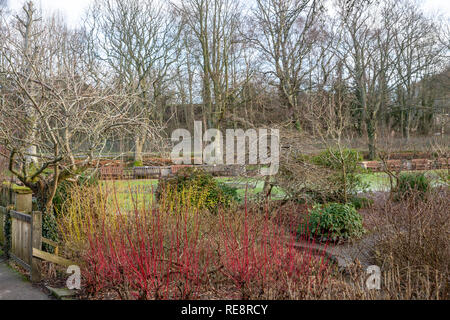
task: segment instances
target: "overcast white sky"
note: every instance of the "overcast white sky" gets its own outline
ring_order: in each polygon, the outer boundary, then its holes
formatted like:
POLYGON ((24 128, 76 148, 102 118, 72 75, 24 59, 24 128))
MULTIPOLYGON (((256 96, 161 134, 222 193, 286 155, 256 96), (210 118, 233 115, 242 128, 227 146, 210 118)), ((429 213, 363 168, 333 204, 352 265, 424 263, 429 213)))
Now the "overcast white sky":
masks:
MULTIPOLYGON (((83 12, 93 0, 36 0, 35 2, 42 5, 44 12, 60 11, 67 19, 68 24, 71 26, 76 26, 79 22, 83 12)), ((425 4, 425 7, 430 14, 443 14, 450 18, 450 0, 423 0, 425 4)), ((7 0, 8 4, 11 9, 20 9, 20 8, 26 0, 7 0)))
MULTIPOLYGON (((41 7, 44 13, 50 13, 56 11, 60 11, 61 14, 66 17, 67 23, 71 26, 76 26, 83 14, 84 10, 88 7, 90 3, 95 2, 92 0, 35 0, 34 2, 41 7)), ((27 0, 7 0, 9 8, 15 10, 20 9, 27 0)))

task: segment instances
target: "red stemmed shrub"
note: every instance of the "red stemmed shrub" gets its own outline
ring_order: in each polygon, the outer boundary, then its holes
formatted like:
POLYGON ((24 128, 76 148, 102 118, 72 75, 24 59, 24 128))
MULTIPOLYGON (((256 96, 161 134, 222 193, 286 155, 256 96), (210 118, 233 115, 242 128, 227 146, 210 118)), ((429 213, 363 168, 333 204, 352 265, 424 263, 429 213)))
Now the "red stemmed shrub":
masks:
POLYGON ((275 221, 276 217, 272 216, 267 209, 262 211, 258 208, 250 208, 245 202, 245 206, 237 211, 221 210, 216 214, 186 208, 176 208, 166 212, 154 204, 149 208, 136 209, 131 214, 118 211, 116 219, 111 219, 110 215, 98 215, 98 219, 88 219, 85 226, 87 238, 86 247, 82 255, 84 291, 91 297, 98 298, 103 294, 115 292, 116 298, 125 299, 207 299, 211 298, 234 299, 291 299, 320 298, 327 282, 327 278, 331 269, 324 255, 316 252, 297 248, 295 234, 291 233, 275 221))
POLYGON ((256 214, 249 214, 246 202, 242 219, 237 224, 234 217, 221 216, 222 227, 220 235, 222 247, 222 253, 219 260, 221 272, 233 283, 240 299, 258 298, 263 299, 284 299, 320 297, 330 271, 329 263, 323 251, 315 250, 313 245, 307 245, 302 248, 296 245, 296 235, 281 227, 279 223, 274 223, 276 219, 270 219, 267 210, 262 219, 256 214))
POLYGON ((102 290, 113 290, 123 299, 185 299, 198 297, 199 287, 205 280, 208 270, 211 251, 205 247, 206 243, 199 241, 198 214, 193 215, 190 219, 182 215, 174 215, 170 216, 155 209, 146 211, 135 211, 133 219, 119 219, 119 223, 112 224, 102 221, 101 229, 95 233, 88 233, 89 246, 84 256, 86 264, 86 270, 85 275, 88 293, 94 294, 102 290))

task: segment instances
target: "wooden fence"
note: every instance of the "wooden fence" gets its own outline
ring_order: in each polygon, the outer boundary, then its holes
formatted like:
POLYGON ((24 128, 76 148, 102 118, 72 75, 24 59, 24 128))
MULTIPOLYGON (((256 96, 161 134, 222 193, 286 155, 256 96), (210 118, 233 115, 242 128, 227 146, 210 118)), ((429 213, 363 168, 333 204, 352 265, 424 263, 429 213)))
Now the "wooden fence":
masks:
POLYGON ((105 166, 99 168, 100 179, 104 180, 116 180, 139 179, 164 178, 176 174, 180 169, 191 167, 205 170, 207 172, 215 176, 238 176, 246 174, 246 167, 243 165, 182 165, 160 166, 149 166, 126 168, 121 164, 113 164, 105 166))
POLYGON ((21 188, 14 189, 10 186, 2 185, 0 196, 0 242, 4 250, 8 257, 29 272, 30 278, 33 282, 40 281, 41 277, 41 268, 42 260, 48 261, 63 265, 72 265, 70 261, 52 254, 42 251, 42 242, 47 243, 53 246, 57 246, 57 244, 42 237, 42 214, 38 211, 32 211, 32 195, 31 191, 21 188))
POLYGON ((409 160, 405 159, 401 160, 387 160, 385 165, 382 161, 365 161, 360 163, 361 167, 368 169, 375 172, 379 172, 384 171, 386 166, 388 170, 402 170, 409 171, 414 170, 421 171, 425 170, 446 169, 450 169, 450 158, 440 158, 432 160, 426 159, 415 159, 409 160))

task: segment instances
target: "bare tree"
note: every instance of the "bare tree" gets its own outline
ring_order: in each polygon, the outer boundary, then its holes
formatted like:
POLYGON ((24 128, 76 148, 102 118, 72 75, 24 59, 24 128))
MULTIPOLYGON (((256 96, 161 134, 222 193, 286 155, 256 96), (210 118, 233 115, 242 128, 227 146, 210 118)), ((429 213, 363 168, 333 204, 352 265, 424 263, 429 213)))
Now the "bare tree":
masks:
POLYGON ((312 99, 309 99, 310 105, 304 116, 310 123, 314 131, 316 139, 320 139, 323 145, 328 151, 326 160, 333 169, 337 171, 337 179, 334 179, 339 189, 334 191, 335 195, 345 202, 349 201, 352 192, 355 193, 356 181, 354 174, 357 169, 355 166, 355 156, 347 147, 347 141, 352 140, 351 111, 351 105, 355 98, 346 83, 344 77, 343 63, 339 63, 336 69, 328 72, 325 77, 330 85, 328 90, 323 90, 315 93, 312 99))
POLYGON ((160 128, 165 111, 165 96, 168 84, 175 74, 170 68, 179 57, 179 38, 181 27, 175 16, 171 15, 167 6, 152 1, 134 0, 125 1, 113 0, 97 0, 89 12, 88 27, 94 47, 98 58, 105 62, 107 69, 111 70, 117 86, 125 89, 136 99, 132 111, 134 117, 138 115, 143 119, 143 126, 136 126, 134 130, 134 155, 135 161, 142 162, 142 154, 144 145, 147 139, 148 127, 154 125, 160 128))
MULTIPOLYGON (((16 15, 17 23, 17 28, 23 41, 19 50, 22 54, 21 59, 16 61, 21 67, 21 72, 24 74, 30 74, 31 70, 31 64, 38 61, 37 54, 36 56, 37 51, 32 52, 33 48, 36 44, 36 39, 42 31, 34 25, 42 19, 37 16, 37 12, 32 1, 25 3, 23 10, 23 16, 16 15)), ((28 148, 27 152, 31 156, 28 156, 27 161, 37 163, 37 159, 31 155, 37 153, 36 152, 36 147, 33 143, 36 133, 36 129, 34 120, 36 116, 36 111, 31 107, 32 101, 25 95, 21 97, 24 102, 24 107, 30 126, 25 129, 26 130, 25 135, 27 136, 31 143, 28 148)), ((29 91, 32 92, 34 84, 31 80, 23 84, 28 87, 29 91)))
POLYGON ((309 54, 313 52, 318 33, 317 26, 323 10, 322 2, 315 0, 256 0, 256 7, 253 11, 254 24, 252 26, 255 32, 249 37, 270 67, 266 72, 275 77, 281 100, 288 109, 291 120, 296 121, 299 103, 298 99, 303 82, 316 66, 316 61, 308 60, 309 54))
POLYGON ((353 81, 356 92, 356 104, 362 115, 361 119, 365 124, 368 142, 369 158, 374 159, 376 151, 376 144, 377 122, 379 113, 388 94, 393 85, 391 81, 396 57, 391 54, 391 45, 395 33, 393 28, 394 20, 382 15, 392 13, 392 4, 387 2, 385 7, 364 0, 356 1, 339 1, 338 12, 341 21, 342 39, 336 51, 340 58, 344 63, 353 81), (382 19, 378 19, 381 15, 382 19))
MULTIPOLYGON (((35 22, 39 32, 35 34, 28 46, 22 46, 26 34, 12 27, 18 23, 21 27, 23 19, 11 19, 8 32, 0 48, 1 55, 6 62, 4 87, 2 89, 4 99, 0 107, 0 141, 10 153, 9 169, 23 184, 31 189, 37 196, 40 209, 46 212, 51 212, 52 202, 57 187, 60 182, 77 176, 87 169, 88 165, 105 147, 108 137, 120 126, 137 124, 128 117, 129 102, 128 96, 120 93, 117 89, 85 81, 90 78, 82 63, 81 55, 85 48, 85 43, 79 33, 69 31, 57 19, 53 18, 49 20, 35 22), (33 164, 28 161, 29 157, 36 159, 33 164), (22 68, 25 61, 26 69, 22 68)), ((26 17, 30 5, 25 5, 24 10, 26 17)))
MULTIPOLYGON (((400 125, 403 136, 408 142, 412 126, 412 122, 416 115, 422 113, 430 113, 434 99, 417 99, 418 96, 419 82, 428 78, 436 72, 436 68, 440 66, 439 62, 443 47, 439 43, 439 33, 436 26, 428 19, 424 15, 416 5, 403 1, 399 7, 396 22, 396 26, 397 30, 394 37, 394 42, 395 54, 397 58, 395 62, 397 82, 398 86, 396 91, 400 112, 400 125)), ((431 90, 423 90, 422 98, 424 93, 431 90)))
POLYGON ((200 67, 202 82, 202 98, 205 108, 204 119, 210 127, 219 127, 225 116, 230 106, 230 102, 235 94, 237 86, 233 84, 233 70, 236 66, 236 62, 240 57, 239 29, 242 8, 237 0, 187 0, 173 6, 182 17, 197 44, 194 48, 195 52, 191 51, 191 55, 186 58, 197 62, 200 67), (195 56, 200 57, 195 60, 195 56))

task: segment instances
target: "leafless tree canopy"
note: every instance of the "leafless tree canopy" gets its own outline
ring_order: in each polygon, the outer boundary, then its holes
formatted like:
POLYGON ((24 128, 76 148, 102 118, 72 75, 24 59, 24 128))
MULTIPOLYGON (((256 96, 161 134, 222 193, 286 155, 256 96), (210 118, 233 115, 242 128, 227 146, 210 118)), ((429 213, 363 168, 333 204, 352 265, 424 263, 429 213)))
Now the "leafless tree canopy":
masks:
POLYGON ((95 66, 86 64, 85 53, 87 44, 84 34, 80 31, 68 30, 56 16, 46 20, 38 16, 38 12, 31 2, 25 5, 23 12, 12 18, 1 48, 2 66, 2 102, 0 106, 0 143, 10 151, 10 160, 9 169, 24 184, 46 198, 45 202, 53 196, 59 181, 75 176, 82 171, 92 159, 102 151, 109 136, 120 127, 136 123, 136 119, 130 118, 127 111, 131 108, 129 97, 115 88, 105 86, 101 83, 89 81, 88 73, 95 72, 95 66), (45 169, 54 169, 51 174, 45 175, 45 169))
POLYGON ((68 28, 60 16, 43 16, 34 2, 28 2, 18 13, 0 9, 0 142, 9 154, 11 171, 26 185, 44 194, 50 200, 59 181, 79 175, 91 160, 110 150, 132 152, 135 161, 141 162, 144 154, 164 145, 158 138, 165 137, 175 127, 192 128, 193 120, 202 120, 207 127, 249 127, 273 125, 324 141, 355 137, 365 139, 370 157, 375 157, 380 135, 398 136, 408 141, 411 135, 445 135, 448 126, 449 94, 449 19, 428 16, 417 1, 326 0, 188 0, 171 2, 140 0, 96 0, 87 11, 84 20, 75 28, 68 28))

